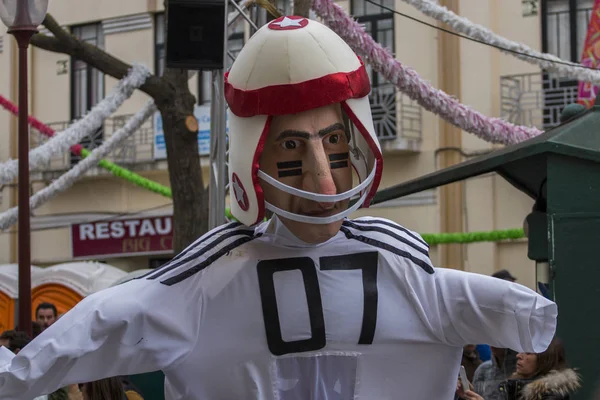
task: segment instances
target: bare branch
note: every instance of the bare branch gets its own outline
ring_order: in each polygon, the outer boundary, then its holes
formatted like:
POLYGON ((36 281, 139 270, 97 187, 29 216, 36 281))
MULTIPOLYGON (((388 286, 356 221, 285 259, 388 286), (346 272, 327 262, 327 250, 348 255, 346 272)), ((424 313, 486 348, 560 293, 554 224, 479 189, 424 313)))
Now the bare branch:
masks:
POLYGON ((65 50, 65 48, 60 41, 53 37, 47 36, 39 33, 32 36, 30 43, 33 45, 44 50, 59 53, 63 53, 65 50))
POLYGON ((283 14, 271 1, 267 0, 250 0, 246 5, 255 4, 263 8, 275 19, 281 17, 283 14))
POLYGON ((43 21, 43 25, 60 41, 67 42, 72 39, 77 39, 72 36, 69 32, 63 29, 53 17, 52 15, 48 13, 43 21))
MULTIPOLYGON (((104 73, 117 79, 121 79, 126 76, 131 66, 128 64, 95 46, 89 43, 82 41, 62 28, 50 14, 47 14, 43 24, 56 37, 52 38, 42 35, 36 34, 31 43, 45 50, 62 53, 71 56, 88 64, 104 73)), ((175 93, 171 85, 155 75, 151 75, 139 89, 153 98, 157 104, 172 100, 175 93)))

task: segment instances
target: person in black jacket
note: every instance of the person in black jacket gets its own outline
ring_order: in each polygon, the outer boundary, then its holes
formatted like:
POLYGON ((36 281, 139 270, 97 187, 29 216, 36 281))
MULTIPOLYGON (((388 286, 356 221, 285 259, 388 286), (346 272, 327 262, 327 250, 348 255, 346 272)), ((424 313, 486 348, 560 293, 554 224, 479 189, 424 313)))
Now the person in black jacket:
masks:
MULTIPOLYGON (((570 400, 570 395, 581 387, 581 381, 579 375, 572 369, 567 367, 564 346, 558 338, 554 338, 547 350, 542 353, 518 353, 517 358, 517 366, 515 374, 509 379, 500 384, 500 390, 503 395, 504 400, 570 400)), ((470 400, 486 400, 479 395, 472 391, 458 394, 463 398, 470 400)))

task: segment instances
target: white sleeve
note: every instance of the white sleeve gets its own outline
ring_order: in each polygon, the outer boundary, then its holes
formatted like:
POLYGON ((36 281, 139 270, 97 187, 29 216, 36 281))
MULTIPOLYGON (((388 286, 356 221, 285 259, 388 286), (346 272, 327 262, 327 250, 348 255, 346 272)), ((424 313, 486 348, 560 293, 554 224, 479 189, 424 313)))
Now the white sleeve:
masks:
POLYGON ((428 274, 415 266, 407 265, 405 273, 407 289, 411 295, 422 320, 427 324, 432 332, 441 342, 455 346, 462 346, 467 344, 486 343, 499 348, 508 348, 521 352, 543 352, 549 345, 555 333, 557 321, 557 305, 528 288, 522 285, 478 274, 436 267, 433 274, 428 274))
POLYGON ((189 301, 200 297, 191 292, 196 289, 191 285, 166 286, 156 280, 138 279, 99 292, 87 297, 29 344, 7 364, 0 366, 0 399, 31 399, 41 394, 47 394, 69 384, 88 382, 108 377, 149 372, 172 367, 184 359, 195 342, 200 316, 201 300, 196 303, 191 311, 189 301))

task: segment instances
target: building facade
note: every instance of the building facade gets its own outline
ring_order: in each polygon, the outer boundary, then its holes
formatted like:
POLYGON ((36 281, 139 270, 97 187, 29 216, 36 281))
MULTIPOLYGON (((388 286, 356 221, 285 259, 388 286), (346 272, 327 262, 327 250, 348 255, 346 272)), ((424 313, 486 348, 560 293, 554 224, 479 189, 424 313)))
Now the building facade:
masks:
MULTIPOLYGON (((364 0, 339 2, 362 23, 377 41, 391 50, 402 63, 413 68, 434 86, 443 88, 484 115, 507 118, 511 122, 547 128, 557 125, 561 108, 576 98, 577 82, 555 77, 496 49, 461 39, 443 37, 448 35, 364 0)), ((41 267, 76 260, 89 260, 105 262, 128 271, 159 266, 172 256, 171 200, 114 177, 100 168, 94 168, 76 185, 32 212, 32 263, 41 267)), ((376 129, 384 151, 385 165, 382 188, 415 178, 496 147, 469 134, 449 127, 399 91, 376 71, 369 70, 373 86, 371 97, 376 129)), ((456 185, 454 199, 440 188, 393 200, 356 213, 387 217, 421 233, 436 233, 446 230, 467 232, 520 228, 534 202, 498 176, 490 174, 456 185)), ((139 62, 161 74, 165 67, 164 3, 156 0, 103 1, 65 0, 50 2, 49 12, 72 34, 129 63, 139 62)), ((593 0, 440 0, 457 13, 508 38, 577 62, 580 57, 593 0)), ((80 118, 112 90, 116 80, 69 56, 32 48, 30 52, 30 114, 59 131, 75 119, 80 118)), ((527 257, 527 240, 459 245, 453 256, 445 255, 443 246, 432 246, 432 259, 436 265, 487 274, 506 267, 530 288, 535 286, 535 266, 527 257)), ((161 145, 161 120, 156 115, 107 158, 159 183, 169 185, 165 150, 161 145)), ((0 94, 17 103, 17 61, 15 40, 0 26, 0 94)), ((90 150, 103 142, 149 99, 137 90, 100 129, 81 142, 90 150)), ((65 154, 52 160, 43 170, 32 173, 31 193, 39 191, 79 161, 74 155, 65 154)), ((192 75, 188 83, 198 102, 196 113, 202 131, 210 114, 210 72, 199 72, 192 75)), ((0 161, 17 157, 16 118, 5 111, 0 112, 0 161)), ((0 264, 17 262, 16 228, 0 233, 0 264)), ((400 0, 379 0, 381 5, 427 22, 437 24, 400 0)), ((230 33, 229 50, 234 56, 249 37, 249 30, 243 23, 230 33)), ((17 205, 16 183, 0 187, 0 212, 17 205)), ((200 135, 204 183, 208 182, 207 136, 200 135)), ((31 129, 32 147, 44 141, 40 133, 31 129)))

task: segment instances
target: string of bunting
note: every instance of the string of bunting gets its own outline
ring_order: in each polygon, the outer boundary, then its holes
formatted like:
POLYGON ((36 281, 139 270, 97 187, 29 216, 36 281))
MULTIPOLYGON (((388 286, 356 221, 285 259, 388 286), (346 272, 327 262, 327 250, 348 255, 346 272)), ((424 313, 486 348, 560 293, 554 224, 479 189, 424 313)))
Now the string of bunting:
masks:
MULTIPOLYGON (((151 116, 156 109, 153 101, 149 101, 141 110, 128 120, 126 124, 115 132, 112 136, 101 145, 88 154, 86 158, 82 160, 64 174, 43 189, 33 195, 30 199, 30 205, 32 210, 40 206, 61 192, 69 188, 91 168, 99 162, 102 158, 112 151, 124 140, 134 133, 143 123, 147 119, 151 116)), ((5 229, 13 225, 17 222, 18 212, 18 207, 14 207, 0 214, 0 229, 5 229)))
POLYGON ((479 137, 488 142, 508 145, 518 143, 536 136, 542 133, 538 128, 515 125, 499 118, 488 117, 461 103, 457 99, 434 87, 420 76, 415 70, 400 63, 390 52, 375 41, 371 35, 340 6, 331 0, 314 0, 313 7, 317 14, 324 22, 347 42, 351 47, 388 80, 427 110, 436 114, 458 127, 479 137))
MULTIPOLYGON (((579 64, 564 60, 554 55, 537 51, 522 43, 514 42, 495 33, 482 25, 476 24, 465 18, 430 0, 401 0, 417 9, 425 15, 452 27, 455 31, 482 42, 495 47, 500 50, 519 59, 547 70, 554 71, 562 75, 575 79, 600 84, 600 71, 579 64)), ((379 5, 387 10, 395 10, 379 5)))
MULTIPOLYGON (((29 152, 29 166, 31 171, 35 171, 45 167, 52 157, 63 153, 70 147, 101 127, 105 119, 118 109, 123 103, 128 98, 133 94, 134 90, 142 85, 150 74, 149 70, 141 64, 134 64, 126 76, 120 80, 111 93, 90 110, 84 117, 74 122, 67 128, 57 134, 53 134, 49 140, 29 152)), ((0 164, 0 184, 8 183, 16 177, 18 172, 18 159, 10 159, 0 164)), ((18 108, 0 95, 0 105, 12 112, 18 114, 18 108)))
MULTIPOLYGON (((115 164, 107 160, 103 159, 99 161, 98 165, 106 170, 116 177, 124 179, 140 187, 169 198, 172 198, 172 193, 170 188, 148 179, 115 164)), ((44 135, 51 137, 55 135, 56 131, 32 116, 28 116, 28 121, 30 125, 44 135)), ((0 105, 14 115, 18 115, 18 109, 16 105, 0 95, 0 105)), ((70 147, 71 152, 75 155, 83 158, 88 156, 91 152, 79 144, 70 147)))

